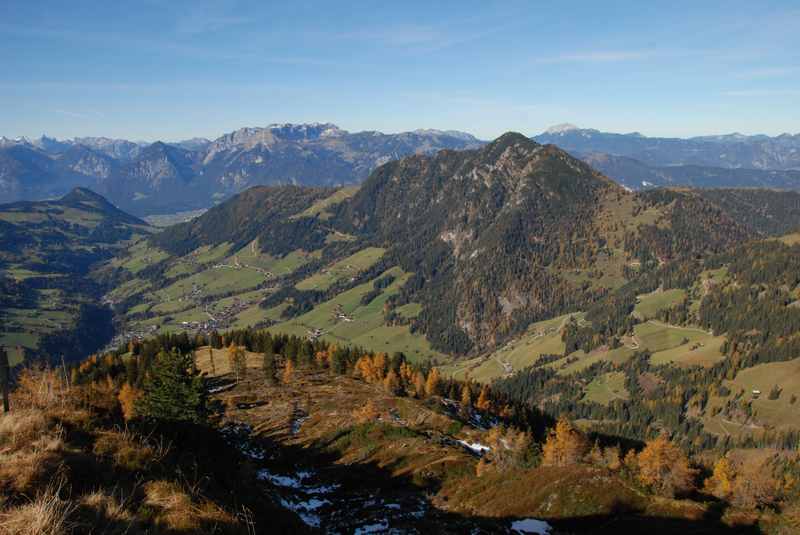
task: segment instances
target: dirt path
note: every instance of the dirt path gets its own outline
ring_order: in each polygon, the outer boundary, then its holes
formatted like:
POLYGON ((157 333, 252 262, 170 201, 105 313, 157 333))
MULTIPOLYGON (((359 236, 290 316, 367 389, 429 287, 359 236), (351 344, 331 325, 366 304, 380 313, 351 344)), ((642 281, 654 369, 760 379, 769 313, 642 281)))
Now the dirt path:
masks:
POLYGON ((713 332, 706 331, 700 328, 693 327, 689 327, 677 326, 669 324, 654 320, 650 320, 646 322, 657 326, 664 327, 672 329, 685 330, 691 331, 713 336, 713 332))

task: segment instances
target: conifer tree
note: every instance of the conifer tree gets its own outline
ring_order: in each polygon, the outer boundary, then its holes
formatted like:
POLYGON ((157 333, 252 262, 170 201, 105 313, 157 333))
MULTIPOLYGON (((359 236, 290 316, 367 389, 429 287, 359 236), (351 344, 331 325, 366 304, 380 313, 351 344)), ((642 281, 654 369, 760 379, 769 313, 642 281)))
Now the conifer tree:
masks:
POLYGON ((265 381, 268 386, 273 386, 276 382, 276 376, 277 372, 275 360, 275 356, 269 348, 263 353, 263 361, 262 368, 264 375, 265 381))
POLYGON ((192 360, 191 355, 181 353, 176 348, 171 352, 161 351, 156 357, 144 384, 143 394, 136 408, 137 412, 147 418, 166 421, 177 421, 198 423, 204 421, 206 414, 206 396, 202 378, 199 374, 191 372, 192 360))
POLYGON ((10 383, 10 368, 8 355, 4 347, 0 347, 0 392, 2 396, 4 414, 10 411, 9 395, 10 383))
POLYGON ((235 379, 237 383, 246 375, 246 354, 244 350, 241 346, 235 345, 232 343, 227 350, 227 354, 231 371, 234 375, 235 379))
POLYGON ((401 391, 401 385, 398 376, 394 370, 390 369, 383 381, 384 387, 388 393, 395 395, 399 395, 401 391))

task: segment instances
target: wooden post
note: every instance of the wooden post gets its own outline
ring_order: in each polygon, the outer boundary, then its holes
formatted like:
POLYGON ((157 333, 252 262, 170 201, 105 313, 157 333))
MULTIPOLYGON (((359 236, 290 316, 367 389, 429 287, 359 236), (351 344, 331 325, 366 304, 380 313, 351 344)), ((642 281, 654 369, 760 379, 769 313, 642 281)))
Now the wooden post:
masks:
POLYGON ((8 355, 4 347, 0 347, 0 389, 2 392, 4 414, 10 411, 9 393, 10 385, 10 369, 8 355))

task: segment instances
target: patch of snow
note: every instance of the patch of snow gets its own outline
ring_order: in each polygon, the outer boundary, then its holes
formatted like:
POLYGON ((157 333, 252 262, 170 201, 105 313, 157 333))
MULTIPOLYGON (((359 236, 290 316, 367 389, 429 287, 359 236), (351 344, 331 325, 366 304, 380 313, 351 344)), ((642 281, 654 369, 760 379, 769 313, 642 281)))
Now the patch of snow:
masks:
POLYGON ((558 124, 550 127, 545 131, 545 134, 558 134, 565 133, 571 131, 578 130, 579 128, 573 124, 567 123, 558 124))
POLYGON ((654 184, 647 181, 642 181, 642 186, 647 187, 654 186, 654 184))
POLYGON ((300 431, 301 428, 303 424, 308 418, 308 416, 304 416, 293 420, 291 427, 291 432, 293 435, 297 435, 300 431))
POLYGON ((354 535, 364 535, 374 533, 379 533, 388 530, 388 521, 384 521, 376 524, 371 524, 359 527, 354 531, 354 535))
POLYGON ((207 392, 212 394, 216 393, 233 388, 234 384, 229 384, 231 385, 224 385, 208 389, 207 392))
POLYGON ((477 455, 481 455, 485 452, 490 450, 489 447, 479 443, 469 443, 464 440, 458 440, 458 443, 462 444, 465 447, 470 450, 477 455))
POLYGON ((541 520, 530 518, 514 521, 511 526, 513 532, 525 534, 548 535, 551 531, 552 527, 546 522, 541 520))
POLYGON ((285 508, 294 511, 308 527, 319 528, 321 524, 321 520, 319 516, 308 511, 306 506, 307 502, 294 503, 285 499, 280 499, 281 505, 285 508))
POLYGON ((336 484, 331 484, 329 485, 323 485, 315 487, 304 487, 304 491, 309 494, 315 495, 318 494, 327 494, 332 492, 339 488, 342 485, 336 484))
POLYGON ((298 489, 302 487, 300 480, 290 476, 286 476, 276 475, 264 469, 259 471, 257 474, 257 479, 268 481, 278 486, 298 489))
POLYGON ((396 504, 392 503, 393 504, 387 504, 384 506, 388 509, 396 510, 400 510, 401 508, 400 504, 396 504))

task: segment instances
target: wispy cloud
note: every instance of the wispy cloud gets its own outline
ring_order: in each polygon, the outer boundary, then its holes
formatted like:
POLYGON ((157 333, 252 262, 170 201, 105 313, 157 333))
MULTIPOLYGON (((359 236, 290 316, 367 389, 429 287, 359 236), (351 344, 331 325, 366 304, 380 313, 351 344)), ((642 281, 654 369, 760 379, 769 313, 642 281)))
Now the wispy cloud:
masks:
POLYGON ((770 78, 776 78, 788 76, 800 72, 800 70, 796 67, 766 67, 762 68, 758 68, 744 71, 738 74, 737 78, 747 79, 770 78))
POLYGON ((364 41, 370 44, 386 47, 405 48, 415 51, 434 51, 479 40, 485 37, 503 32, 514 26, 522 23, 519 19, 518 14, 510 11, 496 11, 494 15, 494 21, 479 17, 464 17, 457 20, 451 20, 444 24, 424 24, 376 25, 370 28, 323 34, 318 33, 313 37, 322 37, 327 39, 364 41))
POLYGON ((185 15, 178 18, 176 25, 176 33, 184 35, 195 35, 217 31, 236 26, 242 25, 251 21, 245 17, 228 15, 217 8, 196 8, 195 10, 185 15))
POLYGON ((57 109, 52 111, 57 114, 72 118, 81 119, 94 119, 104 117, 100 112, 92 111, 87 112, 85 111, 74 111, 61 109, 57 109))
POLYGON ((735 90, 725 91, 721 94, 728 97, 769 97, 792 96, 800 96, 800 89, 751 89, 749 90, 735 90))
POLYGON ((616 62, 635 61, 649 58, 654 56, 655 52, 651 50, 598 50, 593 51, 563 54, 547 57, 542 57, 534 58, 535 63, 549 64, 552 63, 609 63, 616 62))

